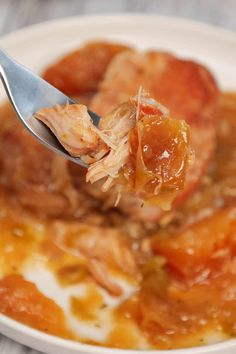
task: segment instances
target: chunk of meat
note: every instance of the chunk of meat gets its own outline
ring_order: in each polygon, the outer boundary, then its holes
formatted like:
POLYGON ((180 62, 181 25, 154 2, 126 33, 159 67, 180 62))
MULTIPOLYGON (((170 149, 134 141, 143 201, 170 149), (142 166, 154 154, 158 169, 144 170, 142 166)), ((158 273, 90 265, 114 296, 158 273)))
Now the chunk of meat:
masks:
POLYGON ((91 109, 102 115, 106 114, 113 109, 119 104, 127 100, 128 97, 134 96, 140 86, 149 92, 151 96, 170 110, 170 114, 177 118, 184 119, 189 123, 194 123, 199 124, 203 122, 212 124, 217 103, 218 91, 215 81, 209 71, 201 65, 194 62, 177 58, 170 54, 152 51, 146 52, 129 51, 117 55, 109 65, 104 78, 100 85, 99 91, 91 103, 91 109))
POLYGON ((120 295, 123 291, 116 282, 111 274, 111 270, 128 275, 136 277, 137 275, 137 266, 134 252, 132 252, 132 244, 128 236, 113 228, 101 228, 92 226, 88 224, 56 221, 52 225, 50 233, 54 241, 58 247, 78 257, 84 256, 85 258, 88 270, 99 284, 106 289, 113 295, 120 295))
POLYGON ((99 83, 103 77, 107 67, 114 57, 118 54, 129 49, 129 47, 123 45, 106 42, 98 42, 92 42, 85 45, 79 49, 65 56, 56 63, 49 67, 43 74, 43 78, 57 88, 66 94, 75 96, 83 94, 90 94, 97 91, 99 83))
POLYGON ((107 191, 114 185, 120 186, 120 191, 127 190, 132 192, 142 199, 147 200, 150 204, 155 203, 164 208, 170 208, 171 202, 177 191, 183 188, 190 153, 188 127, 184 121, 172 119, 168 115, 168 110, 140 91, 139 95, 121 105, 108 115, 101 119, 98 129, 94 126, 85 107, 81 105, 59 106, 43 109, 36 113, 34 117, 46 123, 65 148, 71 155, 80 157, 87 163, 93 154, 94 160, 89 167, 86 179, 92 183, 105 179, 101 191, 107 191))
POLYGON ((62 309, 52 300, 43 295, 34 284, 26 280, 20 275, 10 275, 0 280, 0 312, 20 322, 44 332, 66 338, 73 339, 73 335, 67 327, 65 316, 62 309))
POLYGON ((225 260, 228 260, 235 256, 236 246, 236 207, 232 206, 216 212, 211 216, 200 221, 190 226, 183 231, 174 235, 164 235, 164 237, 157 236, 153 238, 152 243, 153 250, 156 254, 164 256, 167 260, 167 264, 173 269, 185 277, 194 278, 201 276, 201 275, 205 277, 212 273, 222 271, 225 260))
MULTIPOLYGON (((140 53, 135 51, 129 51, 116 56, 107 69, 105 77, 100 86, 100 90, 95 96, 91 104, 91 109, 100 114, 104 114, 113 108, 118 104, 134 94, 140 85, 150 92, 151 97, 162 103, 170 109, 170 115, 176 118, 185 119, 190 125, 190 143, 195 153, 195 162, 189 169, 186 176, 186 181, 184 190, 177 196, 172 205, 177 208, 189 197, 199 184, 208 166, 209 161, 215 147, 216 116, 216 112, 218 105, 218 88, 212 76, 206 68, 194 62, 179 59, 167 53, 155 52, 140 53)), ((140 202, 131 194, 122 195, 119 206, 124 212, 129 214, 132 218, 142 220, 147 223, 151 222, 155 223, 163 214, 159 208, 147 205, 140 209, 140 202)))
POLYGON ((57 105, 52 108, 45 108, 38 111, 35 115, 35 117, 47 125, 52 131, 67 151, 73 156, 79 156, 84 155, 105 149, 104 154, 107 150, 98 135, 96 129, 88 112, 86 106, 79 104, 67 104, 64 106, 57 105))

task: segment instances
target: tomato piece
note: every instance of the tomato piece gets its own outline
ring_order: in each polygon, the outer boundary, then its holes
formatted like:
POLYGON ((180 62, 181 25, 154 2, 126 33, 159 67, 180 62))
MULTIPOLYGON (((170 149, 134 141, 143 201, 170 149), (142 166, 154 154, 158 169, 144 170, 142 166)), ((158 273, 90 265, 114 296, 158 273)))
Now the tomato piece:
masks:
POLYGON ((158 115, 147 115, 137 122, 136 127, 130 132, 130 162, 127 167, 132 173, 130 177, 134 189, 137 195, 150 203, 161 205, 164 209, 169 208, 171 202, 175 196, 177 191, 183 189, 184 185, 185 177, 189 164, 190 149, 189 146, 189 133, 188 126, 184 121, 178 120, 160 114, 158 115))
POLYGON ((77 95, 86 93, 88 94, 97 90, 99 82, 100 82, 104 75, 108 65, 115 55, 123 51, 129 49, 127 46, 105 42, 91 42, 79 49, 65 56, 46 70, 43 75, 44 79, 56 87, 67 95, 77 95))
POLYGON ((160 239, 159 236, 154 237, 152 244, 155 253, 165 256, 169 266, 184 276, 189 277, 193 277, 199 274, 203 271, 207 269, 212 273, 220 271, 225 259, 228 259, 235 254, 236 236, 236 207, 230 207, 217 212, 213 215, 194 224, 182 232, 173 236, 165 236, 160 239))

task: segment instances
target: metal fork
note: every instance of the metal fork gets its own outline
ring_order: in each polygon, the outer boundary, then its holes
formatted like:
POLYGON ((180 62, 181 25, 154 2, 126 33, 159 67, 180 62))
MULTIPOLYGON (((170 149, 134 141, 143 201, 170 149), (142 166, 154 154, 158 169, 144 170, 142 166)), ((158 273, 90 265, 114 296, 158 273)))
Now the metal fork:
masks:
MULTIPOLYGON (((65 95, 60 91, 32 72, 11 58, 0 48, 0 77, 10 101, 18 117, 34 137, 35 137, 48 148, 55 152, 76 163, 85 167, 88 167, 81 159, 70 156, 56 138, 54 134, 41 122, 32 117, 39 109, 54 106, 57 104, 62 105, 67 103, 72 104, 76 103, 75 101, 65 95)), ((93 112, 89 111, 91 117, 94 124, 97 126, 101 118, 93 112)))

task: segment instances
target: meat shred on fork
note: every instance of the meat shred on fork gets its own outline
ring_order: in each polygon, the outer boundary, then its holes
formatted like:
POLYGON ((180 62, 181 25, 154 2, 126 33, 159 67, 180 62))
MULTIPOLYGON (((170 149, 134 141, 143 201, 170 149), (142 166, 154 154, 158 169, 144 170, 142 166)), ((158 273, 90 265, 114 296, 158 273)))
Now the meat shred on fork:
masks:
POLYGON ((119 186, 118 191, 129 190, 143 200, 159 205, 164 209, 169 209, 171 202, 177 191, 183 189, 185 176, 190 161, 189 133, 187 124, 183 121, 171 118, 167 109, 140 90, 138 96, 131 98, 110 113, 102 117, 98 127, 94 126, 85 106, 79 104, 60 106, 42 109, 36 113, 35 117, 47 125, 65 148, 72 156, 81 157, 89 166, 86 178, 87 182, 93 183, 102 180, 102 191, 106 192, 114 185, 119 186))

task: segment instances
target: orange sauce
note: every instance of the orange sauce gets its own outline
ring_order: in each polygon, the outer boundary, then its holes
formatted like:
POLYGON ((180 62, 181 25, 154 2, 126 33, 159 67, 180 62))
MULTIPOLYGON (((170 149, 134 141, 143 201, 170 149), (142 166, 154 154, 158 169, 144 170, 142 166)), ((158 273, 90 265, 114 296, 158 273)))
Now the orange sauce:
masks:
POLYGON ((87 289, 86 288, 86 292, 85 296, 81 297, 75 297, 75 296, 71 298, 71 309, 73 314, 80 319, 87 322, 88 321, 96 321, 99 311, 106 307, 102 296, 95 286, 91 283, 87 289))
POLYGON ((8 198, 8 194, 0 188, 0 274, 7 274, 20 272, 27 261, 30 257, 38 248, 38 244, 43 236, 45 230, 45 226, 41 221, 37 221, 36 219, 28 217, 20 208, 9 203, 8 198))
POLYGON ((0 280, 0 312, 10 317, 27 325, 49 334, 56 335, 66 338, 71 339, 75 338, 71 331, 67 328, 65 315, 60 307, 53 301, 42 294, 33 283, 27 281, 20 275, 10 275, 0 280))
MULTIPOLYGON (((106 345, 110 347, 124 349, 128 348, 132 349, 136 349, 139 344, 141 345, 144 343, 145 345, 145 340, 142 336, 140 329, 133 319, 129 312, 124 310, 124 308, 129 301, 125 301, 114 311, 113 316, 113 323, 111 327, 111 331, 107 340, 106 345)), ((134 298, 129 299, 130 304, 130 308, 132 307, 134 298)))
POLYGON ((82 260, 80 260, 75 256, 61 249, 53 240, 52 235, 50 229, 40 246, 40 252, 45 258, 46 263, 48 268, 54 273, 60 285, 64 287, 80 283, 82 281, 86 280, 88 273, 84 264, 82 260))
POLYGON ((132 320, 123 319, 119 319, 115 316, 114 320, 116 324, 113 329, 112 329, 108 338, 106 342, 106 346, 114 348, 128 349, 136 349, 139 344, 140 340, 140 334, 132 320))

